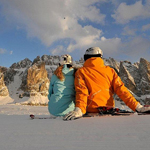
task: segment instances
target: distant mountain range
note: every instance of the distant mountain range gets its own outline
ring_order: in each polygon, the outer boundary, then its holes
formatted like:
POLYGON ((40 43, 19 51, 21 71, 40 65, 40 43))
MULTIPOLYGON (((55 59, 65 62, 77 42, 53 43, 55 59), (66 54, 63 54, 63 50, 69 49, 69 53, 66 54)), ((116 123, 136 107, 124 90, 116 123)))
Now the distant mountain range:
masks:
MULTIPOLYGON (((32 105, 47 105, 48 100, 47 99, 49 85, 52 74, 59 64, 60 56, 56 56, 44 55, 42 57, 38 56, 32 61, 27 58, 17 63, 12 64, 9 69, 5 67, 1 66, 0 67, 0 96, 8 96, 15 100, 13 101, 16 103, 24 103, 32 105), (39 100, 36 100, 35 96, 36 97, 43 97, 39 100), (31 99, 32 96, 32 101, 31 99)), ((150 62, 149 62, 143 58, 141 58, 139 62, 132 64, 131 62, 127 61, 121 61, 119 62, 112 58, 105 59, 104 57, 104 63, 117 69, 122 80, 126 86, 132 93, 135 97, 138 100, 142 103, 150 104, 150 62)), ((80 67, 82 66, 84 62, 82 58, 78 61, 73 62, 76 67, 80 67)), ((119 101, 119 97, 115 97, 117 98, 115 99, 119 101)))

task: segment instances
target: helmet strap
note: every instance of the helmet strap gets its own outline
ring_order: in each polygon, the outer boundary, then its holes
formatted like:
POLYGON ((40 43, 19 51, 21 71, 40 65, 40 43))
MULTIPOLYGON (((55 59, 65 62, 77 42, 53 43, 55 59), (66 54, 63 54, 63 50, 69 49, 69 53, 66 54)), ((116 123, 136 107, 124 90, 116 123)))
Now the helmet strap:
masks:
POLYGON ((100 54, 97 54, 93 55, 84 55, 84 61, 85 61, 90 58, 94 57, 98 57, 102 58, 102 55, 100 54))

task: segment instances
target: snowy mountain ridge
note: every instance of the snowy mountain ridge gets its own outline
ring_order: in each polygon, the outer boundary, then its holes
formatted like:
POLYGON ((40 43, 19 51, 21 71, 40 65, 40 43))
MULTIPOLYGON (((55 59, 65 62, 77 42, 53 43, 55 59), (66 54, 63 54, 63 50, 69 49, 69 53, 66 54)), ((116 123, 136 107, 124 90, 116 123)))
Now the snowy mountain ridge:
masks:
MULTIPOLYGON (((33 62, 27 58, 17 63, 11 64, 10 68, 0 67, 0 70, 1 74, 4 74, 4 79, 5 85, 8 89, 9 93, 10 94, 6 96, 10 96, 11 102, 13 98, 13 103, 18 103, 32 105, 47 105, 48 101, 47 97, 50 80, 53 73, 59 64, 60 56, 56 56, 44 55, 42 57, 38 56, 33 60, 33 62)), ((132 91, 137 100, 138 100, 142 103, 150 104, 150 62, 149 62, 143 58, 141 58, 139 62, 134 64, 128 61, 121 61, 119 62, 112 58, 107 59, 105 57, 104 60, 105 65, 110 65, 117 69, 119 72, 122 80, 128 88, 131 92, 132 91)), ((82 58, 78 61, 73 62, 76 67, 80 67, 82 66, 84 62, 82 58)), ((3 86, 0 86, 0 96, 4 98, 4 93, 2 89, 4 89, 4 83, 3 86)), ((119 100, 118 98, 115 99, 119 100)))

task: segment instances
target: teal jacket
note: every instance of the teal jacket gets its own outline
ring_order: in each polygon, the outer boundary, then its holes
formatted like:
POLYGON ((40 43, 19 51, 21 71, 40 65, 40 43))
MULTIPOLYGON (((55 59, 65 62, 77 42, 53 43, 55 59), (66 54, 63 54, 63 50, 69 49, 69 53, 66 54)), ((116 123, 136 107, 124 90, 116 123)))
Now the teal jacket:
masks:
POLYGON ((73 111, 75 107, 75 103, 74 105, 75 100, 75 96, 74 79, 74 70, 73 68, 69 69, 65 64, 64 67, 62 71, 64 75, 65 78, 64 81, 60 81, 60 79, 58 79, 56 75, 53 75, 51 78, 49 90, 48 100, 49 99, 48 105, 48 109, 50 113, 51 114, 55 116, 63 116, 71 111, 73 111))

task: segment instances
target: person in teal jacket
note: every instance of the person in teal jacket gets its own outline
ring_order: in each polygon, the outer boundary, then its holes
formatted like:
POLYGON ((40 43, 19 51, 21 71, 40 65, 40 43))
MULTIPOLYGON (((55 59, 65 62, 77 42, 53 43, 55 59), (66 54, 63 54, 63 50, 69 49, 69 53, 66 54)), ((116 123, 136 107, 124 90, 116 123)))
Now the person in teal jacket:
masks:
POLYGON ((48 99, 49 99, 48 105, 48 109, 51 115, 56 116, 63 116, 70 112, 71 111, 73 111, 75 107, 75 95, 74 78, 74 74, 75 70, 72 66, 73 61, 71 56, 67 54, 61 56, 60 63, 59 67, 57 68, 51 78, 50 83, 48 99))

